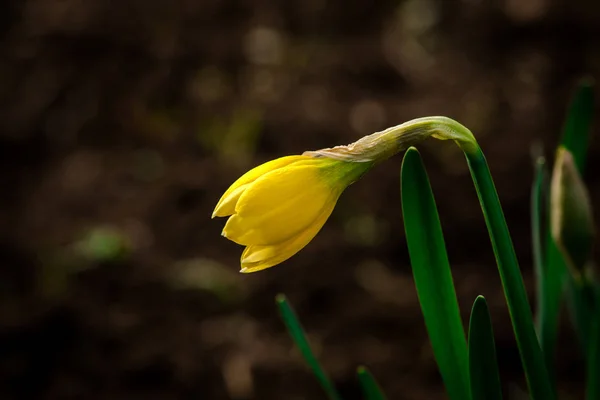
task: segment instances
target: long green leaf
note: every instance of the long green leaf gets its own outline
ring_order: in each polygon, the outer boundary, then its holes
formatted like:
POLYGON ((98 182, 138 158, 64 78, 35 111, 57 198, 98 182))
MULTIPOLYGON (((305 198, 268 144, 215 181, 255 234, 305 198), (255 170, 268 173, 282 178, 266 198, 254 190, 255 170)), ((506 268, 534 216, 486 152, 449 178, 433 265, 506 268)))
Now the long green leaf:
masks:
POLYGON ((360 366, 357 370, 358 377, 366 400, 387 400, 373 376, 366 367, 360 366))
POLYGON ((594 86, 593 81, 589 78, 583 78, 580 82, 569 107, 562 137, 561 144, 571 152, 580 173, 582 173, 586 163, 587 151, 589 144, 590 130, 593 119, 594 105, 594 86))
POLYGON ((588 351, 589 351, 587 362, 587 377, 586 400, 600 400, 600 317, 600 292, 600 286, 595 288, 595 296, 596 309, 592 318, 590 339, 588 351))
MULTIPOLYGON (((562 289, 562 285, 566 284, 566 297, 571 317, 582 346, 583 355, 588 355, 588 342, 591 317, 590 306, 586 299, 586 286, 581 282, 569 275, 565 259, 549 232, 547 240, 547 256, 548 261, 547 268, 546 285, 551 288, 562 289)), ((580 81, 569 107, 561 141, 561 145, 565 147, 572 154, 579 173, 583 175, 584 169, 586 163, 594 108, 594 85, 592 79, 585 78, 580 81)))
POLYGON ((492 325, 490 316, 486 301, 483 296, 478 296, 473 305, 470 319, 468 347, 469 353, 469 363, 471 390, 473 400, 502 400, 502 393, 499 376, 492 325))
POLYGON ((401 186, 402 208, 409 253, 418 296, 434 354, 449 397, 453 400, 464 400, 470 398, 468 374, 468 357, 466 341, 451 273, 439 217, 427 174, 418 151, 414 148, 409 148, 404 157, 401 170, 401 186))
MULTIPOLYGON (((543 312, 542 323, 547 332, 541 338, 545 356, 550 366, 554 365, 554 354, 559 325, 561 307, 566 271, 567 267, 562 254, 558 248, 548 228, 546 235, 546 250, 544 271, 541 284, 543 291, 540 308, 543 312)), ((547 219, 549 222, 549 215, 547 219)))
POLYGON ((570 273, 565 273, 565 292, 566 302, 570 318, 581 347, 582 355, 587 359, 591 351, 589 348, 592 339, 591 332, 593 328, 593 303, 592 289, 588 284, 582 281, 577 281, 570 273))
POLYGON ((536 292, 537 300, 537 331, 540 344, 549 374, 553 376, 556 343, 558 334, 558 325, 560 310, 561 286, 561 276, 553 277, 555 282, 549 277, 546 266, 547 258, 551 254, 545 254, 544 249, 548 247, 548 243, 544 246, 543 240, 547 240, 547 233, 546 224, 548 208, 547 189, 547 170, 544 157, 539 156, 535 162, 534 181, 531 196, 531 213, 532 245, 537 288, 536 292))
MULTIPOLYGON (((543 290, 539 299, 540 341, 549 366, 554 363, 548 357, 552 354, 556 341, 556 333, 558 325, 563 286, 565 281, 566 263, 549 230, 546 233, 546 254, 544 258, 544 267, 539 284, 543 290)), ((569 106, 560 144, 572 153, 579 172, 583 173, 586 161, 590 130, 593 117, 594 100, 593 85, 591 79, 582 79, 569 106)), ((577 288, 571 288, 571 294, 577 288)))
POLYGON ((279 293, 276 297, 276 302, 283 320, 288 330, 290 335, 298 347, 302 355, 309 366, 312 370, 330 400, 341 400, 341 398, 316 358, 309 344, 303 329, 293 309, 289 303, 285 295, 279 293))
MULTIPOLYGON (((571 317, 582 346, 582 351, 587 360, 587 400, 600 400, 600 382, 598 378, 600 374, 600 296, 592 294, 596 290, 587 282, 575 279, 572 275, 566 273, 566 264, 553 239, 549 238, 553 246, 553 251, 557 254, 556 259, 566 279, 566 295, 571 317)), ((583 175, 587 157, 594 107, 594 85, 592 79, 584 78, 580 82, 569 108, 568 114, 564 128, 561 143, 572 154, 579 173, 583 175)))
POLYGON ((535 400, 552 400, 556 398, 535 331, 531 310, 510 234, 508 229, 493 180, 483 152, 479 147, 465 153, 469 167, 482 209, 492 244, 508 307, 528 384, 531 397, 535 400))
POLYGON ((545 227, 543 223, 546 213, 546 181, 547 171, 544 157, 540 156, 535 160, 534 179, 531 192, 531 217, 532 239, 532 245, 534 264, 536 276, 536 281, 538 285, 537 291, 538 301, 538 309, 541 308, 543 289, 541 278, 544 273, 545 258, 544 255, 543 235, 545 231, 545 227))

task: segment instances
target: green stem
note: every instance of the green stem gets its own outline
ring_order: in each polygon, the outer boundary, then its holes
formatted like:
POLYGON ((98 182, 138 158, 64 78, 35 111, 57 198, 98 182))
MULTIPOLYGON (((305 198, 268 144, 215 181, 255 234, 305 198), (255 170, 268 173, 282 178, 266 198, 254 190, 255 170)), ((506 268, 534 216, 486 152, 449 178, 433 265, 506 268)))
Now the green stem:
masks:
POLYGON ((514 330, 531 396, 535 400, 552 400, 556 397, 551 385, 549 376, 535 332, 532 315, 523 281, 516 256, 497 193, 484 154, 478 146, 474 148, 464 149, 467 160, 480 202, 492 244, 512 321, 514 330))

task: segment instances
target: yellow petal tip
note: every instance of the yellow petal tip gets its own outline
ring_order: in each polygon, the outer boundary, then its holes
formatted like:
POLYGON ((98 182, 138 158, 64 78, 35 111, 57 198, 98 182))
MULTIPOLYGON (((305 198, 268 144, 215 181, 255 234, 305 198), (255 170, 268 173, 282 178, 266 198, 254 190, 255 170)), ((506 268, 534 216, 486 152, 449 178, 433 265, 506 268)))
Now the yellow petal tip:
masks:
MULTIPOLYGON (((246 256, 245 253, 246 253, 245 251, 242 255, 241 262, 243 264, 247 264, 254 263, 261 260, 260 259, 260 258, 256 256, 256 253, 251 253, 251 254, 246 256)), ((245 267, 242 269, 246 269, 246 267, 245 267)))
POLYGON ((228 212, 232 210, 228 210, 226 209, 220 204, 216 206, 212 214, 212 217, 210 218, 221 217, 226 217, 230 216, 235 212, 228 212))

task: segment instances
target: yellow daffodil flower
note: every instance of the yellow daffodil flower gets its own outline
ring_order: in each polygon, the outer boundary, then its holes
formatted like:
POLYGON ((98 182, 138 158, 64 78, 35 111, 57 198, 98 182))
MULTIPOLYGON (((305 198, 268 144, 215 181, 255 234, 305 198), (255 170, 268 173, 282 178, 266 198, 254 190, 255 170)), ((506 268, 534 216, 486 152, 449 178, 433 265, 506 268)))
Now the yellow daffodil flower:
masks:
POLYGON ((306 152, 302 155, 283 157, 255 167, 233 183, 220 199, 213 213, 213 217, 229 217, 221 235, 245 247, 241 257, 241 272, 253 272, 268 268, 287 260, 303 248, 315 237, 331 214, 338 199, 344 189, 357 180, 373 166, 428 136, 454 140, 460 145, 468 146, 473 138, 471 133, 460 124, 445 117, 427 117, 413 120, 401 125, 367 136, 349 145, 306 152))
POLYGON ((232 184, 222 197, 215 209, 213 216, 229 217, 222 234, 229 239, 246 247, 241 258, 242 272, 252 272, 271 267, 284 261, 294 255, 310 242, 322 227, 330 215, 340 195, 346 187, 361 177, 374 164, 370 162, 352 162, 304 155, 279 158, 261 165, 249 171, 232 184))

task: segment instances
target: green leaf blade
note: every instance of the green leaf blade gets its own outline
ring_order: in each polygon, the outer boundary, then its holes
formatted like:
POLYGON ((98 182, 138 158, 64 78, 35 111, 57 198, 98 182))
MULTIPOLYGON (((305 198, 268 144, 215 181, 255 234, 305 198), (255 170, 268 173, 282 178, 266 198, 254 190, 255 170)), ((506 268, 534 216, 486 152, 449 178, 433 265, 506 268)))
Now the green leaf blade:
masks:
MULTIPOLYGON (((592 317, 589 302, 586 298, 587 283, 571 274, 566 259, 552 235, 548 231, 547 240, 547 275, 546 280, 548 285, 558 286, 562 291, 564 284, 565 296, 570 316, 581 345, 583 354, 587 355, 589 351, 590 328, 592 317)), ((584 78, 580 82, 569 106, 561 140, 561 146, 567 149, 572 155, 578 171, 582 176, 586 164, 594 107, 594 81, 589 78, 584 78)))
MULTIPOLYGON (((544 222, 546 213, 547 189, 547 172, 546 163, 544 157, 540 156, 535 160, 534 173, 534 179, 531 191, 531 217, 532 239, 532 247, 535 271, 538 284, 540 284, 540 279, 544 273, 545 258, 543 241, 545 230, 544 222)), ((543 293, 543 287, 538 287, 537 293, 540 297, 543 293)), ((538 304, 540 299, 538 296, 538 304)))
POLYGON ((586 359, 591 351, 590 346, 592 342, 593 317, 594 319, 593 308, 594 307, 592 294, 593 289, 589 284, 584 281, 577 281, 570 273, 565 273, 565 296, 567 308, 569 312, 570 319, 579 342, 582 354, 586 359))
MULTIPOLYGON (((586 400, 600 400, 600 341, 600 289, 597 282, 589 282, 585 274, 579 277, 569 267, 568 257, 561 250, 552 236, 548 234, 549 249, 554 255, 554 260, 549 260, 548 268, 559 268, 562 274, 561 281, 565 283, 565 295, 571 319, 580 342, 583 354, 587 361, 587 377, 586 400)), ((590 78, 584 78, 579 83, 569 107, 561 141, 561 146, 567 149, 572 155, 579 174, 583 175, 587 159, 590 136, 594 113, 594 81, 590 78)), ((561 150, 559 145, 557 152, 561 150)))
POLYGON ((469 167, 478 196, 490 237, 514 330, 531 396, 535 400, 552 400, 556 397, 534 327, 533 318, 525 287, 509 232, 491 174, 484 155, 479 147, 474 151, 465 153, 469 167))
POLYGON ((470 399, 470 392, 468 376, 468 357, 466 341, 451 273, 439 217, 427 174, 418 151, 411 147, 405 154, 401 169, 401 188, 402 208, 407 242, 418 296, 434 354, 450 399, 455 400, 470 399))
POLYGON ((325 372, 320 365, 311 348, 306 337, 304 330, 286 296, 280 293, 276 297, 276 302, 280 312, 283 321, 287 328, 290 335, 300 351, 304 359, 311 369, 330 400, 342 400, 325 372))
MULTIPOLYGON (((586 379, 587 383, 586 392, 586 400, 600 400, 600 315, 600 307, 597 307, 590 324, 590 338, 588 350, 587 369, 587 375, 586 379)), ((600 286, 595 287, 595 301, 596 305, 600 305, 600 286)))
POLYGON ((583 78, 579 83, 569 107, 563 131, 563 135, 560 143, 572 153, 576 164, 580 173, 584 170, 590 138, 590 133, 594 112, 594 81, 590 78, 583 78))
POLYGON ((548 372, 552 376, 554 370, 556 342, 557 342, 562 286, 562 275, 560 265, 556 265, 558 261, 551 259, 556 255, 548 250, 553 244, 548 242, 549 235, 546 222, 548 211, 548 173, 544 157, 540 156, 536 160, 535 164, 534 177, 531 194, 531 214, 532 244, 536 282, 537 328, 538 337, 548 372), (547 266, 551 263, 551 267, 547 266))
POLYGON ((486 301, 483 296, 478 296, 473 305, 470 319, 468 348, 469 352, 469 364, 471 391, 473 400, 502 400, 502 393, 499 376, 492 325, 490 316, 486 301))
POLYGON ((362 366, 357 369, 357 373, 362 390, 366 400, 386 400, 386 398, 378 384, 373 376, 367 368, 362 366))

